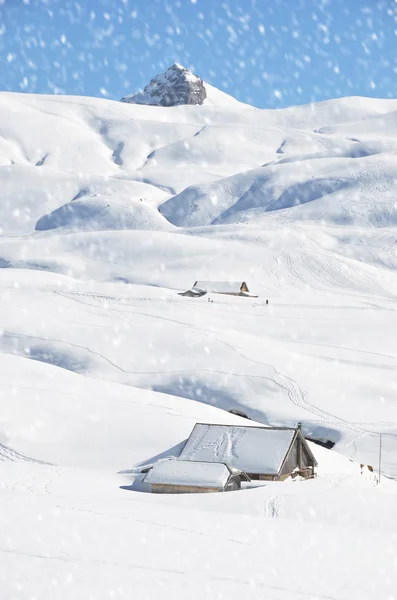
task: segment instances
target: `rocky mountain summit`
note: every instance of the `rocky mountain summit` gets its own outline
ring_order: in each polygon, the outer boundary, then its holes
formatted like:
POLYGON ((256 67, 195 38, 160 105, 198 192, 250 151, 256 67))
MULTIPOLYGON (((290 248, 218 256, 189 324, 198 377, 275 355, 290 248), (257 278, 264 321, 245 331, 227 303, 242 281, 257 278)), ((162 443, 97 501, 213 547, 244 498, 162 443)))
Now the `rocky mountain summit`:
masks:
POLYGON ((167 107, 182 105, 202 105, 207 96, 207 92, 203 80, 182 66, 175 63, 164 72, 153 78, 143 91, 125 97, 120 100, 123 102, 167 107))

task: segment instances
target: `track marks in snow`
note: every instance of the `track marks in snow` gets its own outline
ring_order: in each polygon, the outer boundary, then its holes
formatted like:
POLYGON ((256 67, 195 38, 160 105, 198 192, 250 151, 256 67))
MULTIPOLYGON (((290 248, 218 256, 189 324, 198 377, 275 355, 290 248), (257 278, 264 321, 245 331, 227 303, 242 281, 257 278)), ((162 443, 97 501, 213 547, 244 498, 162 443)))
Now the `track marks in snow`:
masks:
MULTIPOLYGON (((193 373, 205 372, 210 373, 220 373, 235 377, 258 378, 271 383, 280 389, 292 404, 312 415, 314 421, 318 419, 325 425, 330 425, 358 433, 373 433, 328 411, 321 409, 309 401, 307 392, 292 378, 276 369, 276 367, 268 363, 251 358, 243 350, 221 338, 222 332, 204 329, 192 323, 141 311, 135 310, 131 313, 166 321, 190 328, 215 341, 225 346, 248 362, 270 369, 274 372, 274 377, 264 375, 246 374, 213 369, 202 369, 151 371, 129 371, 122 369, 107 359, 112 364, 125 373, 133 375, 149 375, 193 373)), ((99 305, 111 315, 116 316, 115 313, 130 312, 115 307, 111 309, 103 304, 107 300, 112 300, 117 303, 117 298, 97 295, 91 295, 92 299, 96 300, 99 305)), ((129 325, 122 315, 120 318, 129 325)))
POLYGON ((33 458, 20 453, 7 446, 4 444, 0 443, 0 461, 23 462, 29 462, 39 464, 39 465, 54 466, 52 463, 47 462, 36 459, 33 458))
MULTIPOLYGON (((39 336, 7 332, 3 332, 1 337, 3 337, 11 342, 15 339, 25 343, 21 349, 20 355, 26 358, 55 365, 68 370, 79 373, 84 372, 88 373, 88 369, 89 365, 83 365, 77 370, 70 368, 71 363, 67 362, 69 352, 60 353, 58 348, 51 348, 51 344, 62 347, 68 347, 78 349, 98 357, 109 364, 116 369, 124 373, 129 373, 129 371, 125 370, 102 354, 91 349, 87 346, 77 344, 54 338, 46 338, 39 336), (39 341, 46 345, 38 351, 33 353, 29 345, 32 346, 39 341), (63 363, 53 357, 62 357, 64 355, 66 362, 63 363)), ((79 364, 78 360, 75 364, 79 364)))
POLYGON ((218 439, 212 443, 206 444, 208 445, 203 447, 209 447, 213 444, 217 445, 214 453, 216 458, 222 462, 226 461, 228 464, 232 464, 239 459, 238 448, 239 443, 242 438, 246 432, 233 428, 231 432, 225 431, 222 435, 218 444, 218 439))
MULTIPOLYGON (((296 406, 304 410, 321 419, 325 425, 332 425, 356 432, 369 433, 376 436, 375 432, 364 429, 357 425, 334 414, 324 410, 309 402, 307 393, 294 379, 279 371, 272 365, 249 357, 236 347, 229 345, 238 354, 243 358, 253 363, 272 369, 277 377, 276 378, 254 375, 246 375, 246 377, 261 377, 270 381, 284 391, 291 402, 296 406)), ((384 434, 393 437, 397 437, 396 434, 384 434)))
POLYGON ((276 518, 280 515, 279 514, 278 500, 280 496, 280 494, 275 494, 266 499, 265 508, 264 514, 265 518, 276 518))
MULTIPOLYGON (((326 426, 332 426, 359 434, 368 433, 375 435, 373 431, 362 425, 342 419, 337 415, 319 408, 310 402, 307 392, 293 379, 286 374, 277 370, 275 366, 264 361, 257 360, 248 355, 247 351, 223 339, 224 333, 212 329, 208 330, 191 323, 140 310, 127 311, 120 306, 121 297, 102 294, 66 293, 64 294, 87 306, 99 305, 106 315, 122 320, 128 327, 132 326, 124 315, 129 313, 146 316, 151 318, 164 320, 182 327, 188 327, 223 345, 248 362, 259 366, 263 374, 263 366, 275 375, 244 373, 234 370, 212 369, 214 368, 197 369, 131 370, 125 369, 102 354, 94 351, 91 348, 56 339, 36 338, 48 343, 54 343, 68 345, 98 357, 106 362, 118 371, 133 377, 132 381, 124 381, 138 387, 147 387, 147 385, 140 385, 138 375, 181 375, 187 373, 193 375, 201 373, 221 374, 233 377, 252 379, 261 379, 270 383, 280 390, 287 399, 293 404, 311 415, 310 422, 318 422, 326 426)), ((234 336, 234 332, 228 331, 227 337, 234 336)), ((90 375, 95 375, 95 370, 90 375)), ((30 339, 36 339, 32 335, 30 339)), ((126 297, 127 301, 132 299, 126 297)), ((386 433, 385 435, 395 435, 386 433)))
POLYGON ((161 523, 149 520, 123 516, 119 514, 115 515, 104 512, 100 512, 89 509, 78 508, 67 506, 60 506, 56 507, 63 510, 86 513, 92 515, 111 519, 127 521, 131 523, 139 523, 156 527, 168 530, 176 531, 210 538, 221 541, 225 541, 246 546, 250 546, 250 544, 241 540, 237 540, 232 538, 227 538, 208 533, 197 531, 191 529, 173 525, 161 523))
POLYGON ((240 429, 236 430, 234 428, 234 434, 232 438, 230 452, 231 457, 236 461, 238 461, 239 457, 238 448, 239 443, 246 433, 246 431, 240 429))
POLYGON ((216 575, 208 572, 207 570, 202 572, 196 569, 194 571, 177 569, 175 568, 170 569, 150 565, 127 562, 122 562, 72 556, 68 554, 62 555, 38 553, 21 550, 13 548, 0 548, 0 552, 6 555, 12 555, 29 558, 70 563, 77 563, 95 565, 102 567, 116 567, 120 569, 133 570, 156 573, 157 577, 166 575, 169 582, 169 575, 188 578, 190 582, 196 581, 197 585, 208 586, 208 581, 220 582, 225 584, 229 583, 234 586, 239 585, 252 590, 258 588, 272 592, 272 598, 276 599, 275 592, 277 595, 277 600, 282 600, 285 598, 298 598, 303 596, 309 600, 340 600, 334 596, 326 595, 310 591, 306 591, 301 588, 294 588, 272 585, 252 578, 248 579, 243 579, 238 577, 226 575, 216 575))

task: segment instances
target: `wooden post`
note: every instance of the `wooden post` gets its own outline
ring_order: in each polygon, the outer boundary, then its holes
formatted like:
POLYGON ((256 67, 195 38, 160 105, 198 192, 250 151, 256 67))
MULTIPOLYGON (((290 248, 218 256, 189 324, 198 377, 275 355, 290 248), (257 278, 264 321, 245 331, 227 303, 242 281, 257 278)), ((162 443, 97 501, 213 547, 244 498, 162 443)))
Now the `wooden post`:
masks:
POLYGON ((297 459, 299 470, 303 469, 302 468, 302 443, 300 435, 301 435, 302 428, 302 424, 300 421, 297 425, 298 434, 297 437, 297 459))

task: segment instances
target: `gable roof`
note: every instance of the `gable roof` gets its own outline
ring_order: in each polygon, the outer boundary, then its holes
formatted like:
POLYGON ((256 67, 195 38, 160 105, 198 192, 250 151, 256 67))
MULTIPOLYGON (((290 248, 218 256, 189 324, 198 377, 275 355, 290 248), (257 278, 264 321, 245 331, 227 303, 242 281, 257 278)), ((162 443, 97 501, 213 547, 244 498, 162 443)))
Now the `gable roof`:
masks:
POLYGON ((180 459, 186 461, 197 461, 222 462, 248 473, 265 474, 278 474, 296 434, 296 428, 278 428, 200 424, 195 425, 190 436, 180 454, 180 459))
POLYGON ((144 483, 156 484, 222 488, 226 485, 231 473, 227 465, 219 462, 202 462, 187 460, 189 461, 170 459, 155 463, 152 469, 146 475, 144 479, 144 483))
POLYGON ((246 285, 243 281, 237 282, 219 281, 221 282, 213 281, 196 281, 191 289, 196 290, 203 290, 208 292, 217 293, 228 293, 239 294, 242 286, 245 284, 246 285))

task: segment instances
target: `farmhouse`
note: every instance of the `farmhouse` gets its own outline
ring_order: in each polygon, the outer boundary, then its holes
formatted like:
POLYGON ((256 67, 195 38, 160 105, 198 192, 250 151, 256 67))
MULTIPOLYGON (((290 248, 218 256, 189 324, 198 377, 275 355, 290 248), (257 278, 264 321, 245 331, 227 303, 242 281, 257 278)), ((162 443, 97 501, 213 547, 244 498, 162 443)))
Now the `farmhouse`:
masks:
POLYGON ((151 491, 154 493, 175 493, 220 492, 236 490, 241 488, 241 477, 244 476, 238 469, 229 467, 228 465, 218 462, 211 462, 187 461, 176 459, 170 459, 157 462, 147 473, 143 479, 143 483, 151 485, 151 491))
POLYGON ((283 480, 292 475, 298 474, 306 478, 314 478, 317 462, 301 432, 301 425, 295 428, 278 427, 214 425, 197 423, 193 429, 180 454, 179 459, 185 461, 222 462, 238 469, 247 474, 250 479, 259 480, 283 480))
POLYGON ((179 294, 182 295, 192 297, 199 297, 209 292, 210 293, 222 294, 238 296, 242 296, 257 297, 250 294, 247 284, 244 282, 231 282, 201 281, 196 281, 190 290, 179 294))

